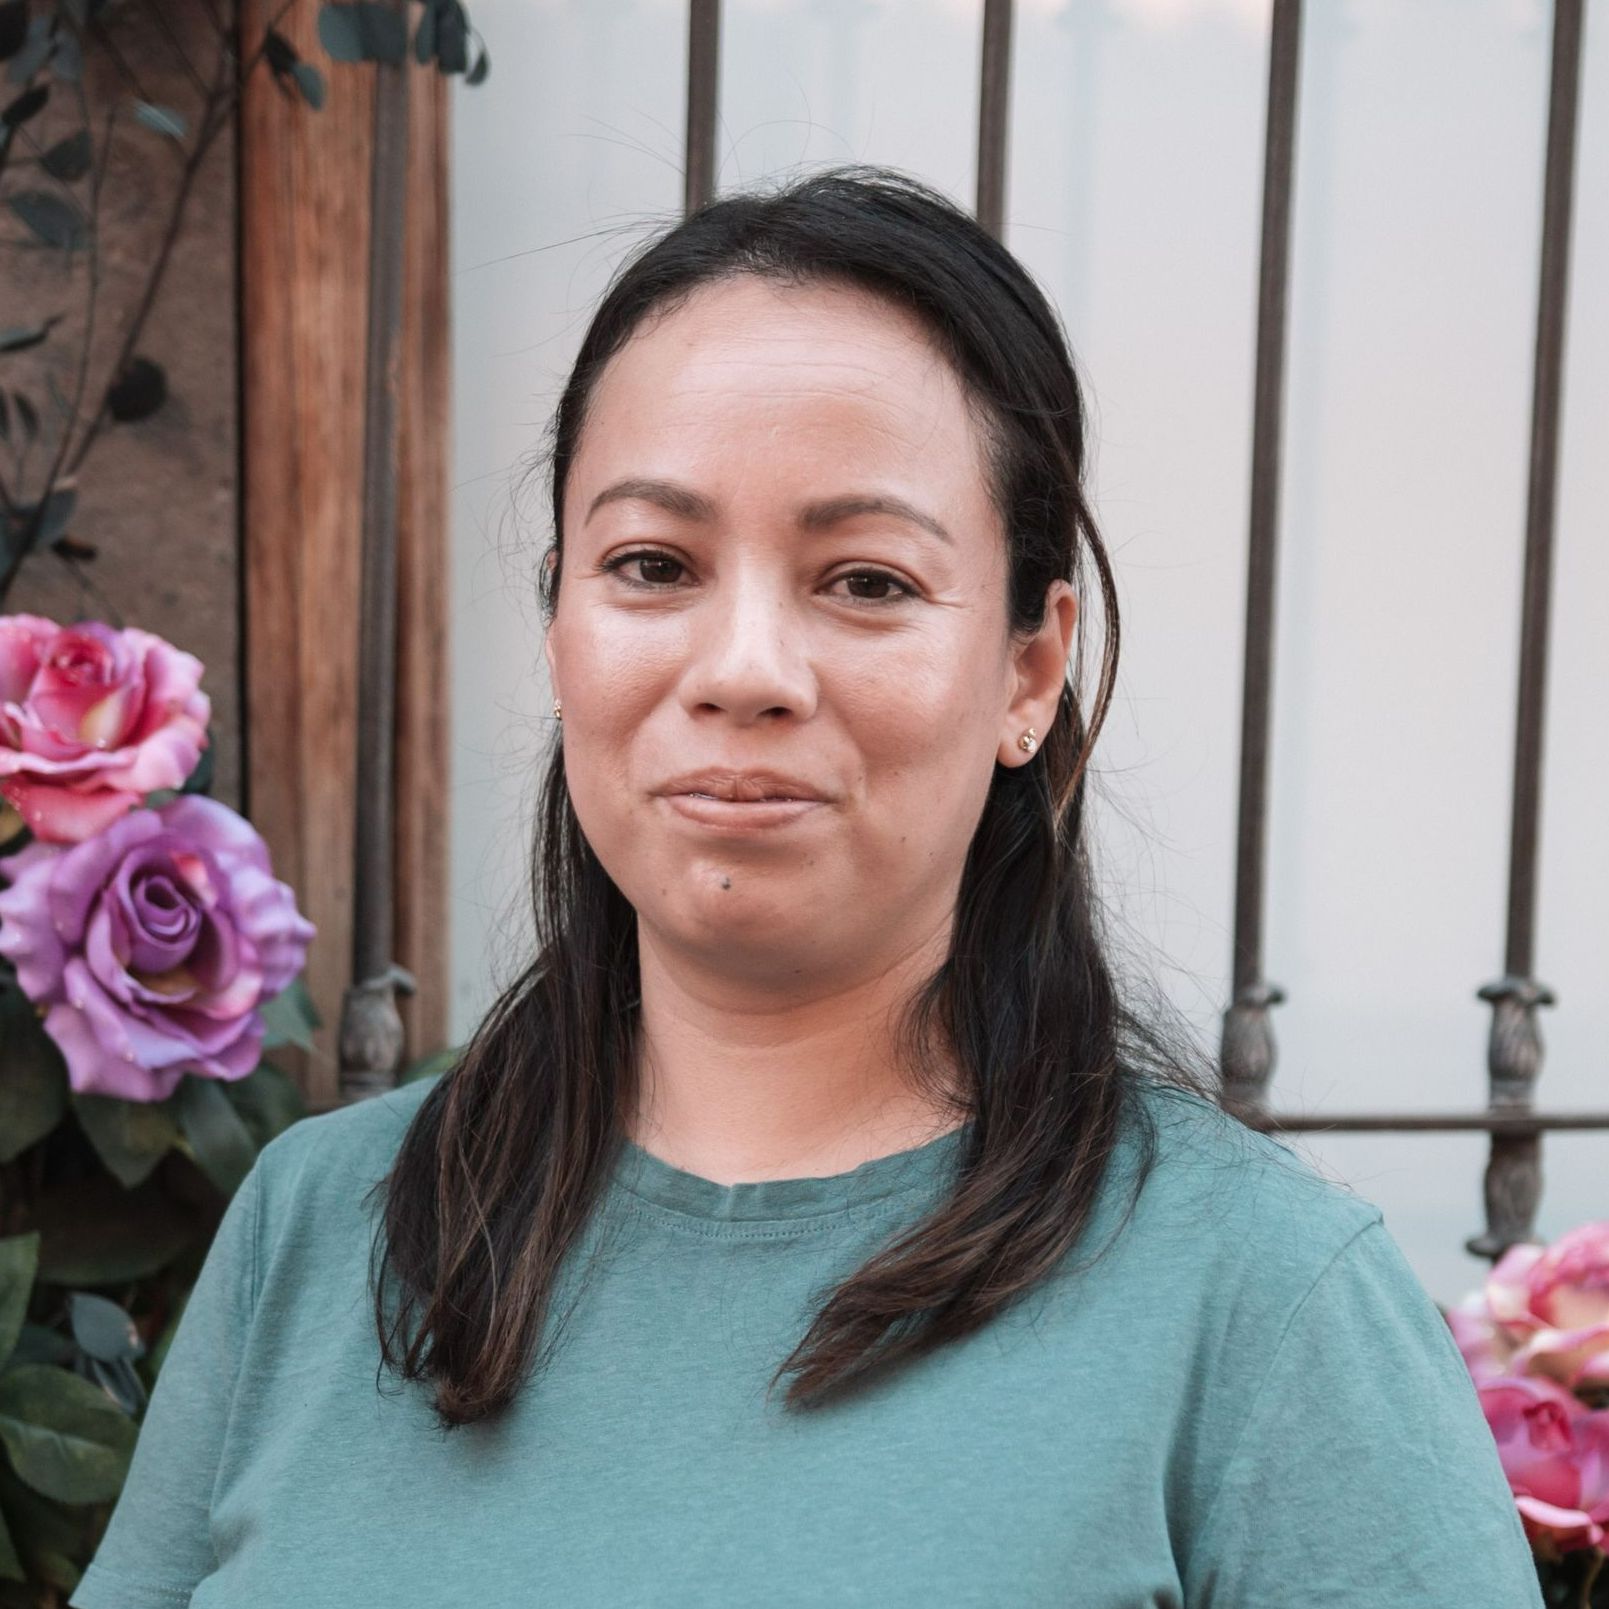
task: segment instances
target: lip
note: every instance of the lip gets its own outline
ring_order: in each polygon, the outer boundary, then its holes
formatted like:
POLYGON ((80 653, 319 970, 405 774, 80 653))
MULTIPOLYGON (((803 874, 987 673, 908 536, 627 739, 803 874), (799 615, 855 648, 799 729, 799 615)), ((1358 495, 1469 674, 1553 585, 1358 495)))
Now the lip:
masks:
POLYGON ((720 802, 735 803, 787 802, 822 803, 827 801, 820 790, 804 779, 781 772, 762 769, 709 768, 705 770, 687 773, 674 778, 655 791, 662 795, 673 797, 701 795, 720 802))
POLYGON ((731 833, 747 834, 787 826, 825 808, 825 801, 818 799, 792 799, 730 800, 684 793, 662 795, 666 804, 680 816, 703 827, 731 833))

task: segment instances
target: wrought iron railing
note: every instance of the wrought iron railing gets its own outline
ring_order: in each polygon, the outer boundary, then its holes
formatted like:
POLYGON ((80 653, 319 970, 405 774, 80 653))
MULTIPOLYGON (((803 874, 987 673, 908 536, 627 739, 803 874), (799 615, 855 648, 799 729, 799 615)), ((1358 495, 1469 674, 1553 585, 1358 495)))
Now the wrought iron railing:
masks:
MULTIPOLYGON (((1468 1111, 1299 1113, 1271 1110, 1267 1101, 1278 1058, 1270 1014, 1285 992, 1265 974, 1263 920, 1266 892, 1266 834, 1274 654, 1274 616, 1293 176, 1301 50, 1302 0, 1273 0, 1260 255, 1231 993, 1223 1019, 1220 1055, 1223 1103, 1255 1128, 1289 1131, 1484 1131, 1491 1137, 1484 1183, 1486 1227, 1465 1242, 1470 1253, 1494 1259, 1514 1242, 1533 1237, 1542 1181, 1541 1136, 1546 1130, 1609 1130, 1609 1112, 1547 1112, 1534 1105, 1543 1052, 1536 1009, 1555 1000, 1534 974, 1538 830, 1566 300, 1581 57, 1583 0, 1555 0, 1529 473, 1504 975, 1475 992, 1492 1005, 1486 1108, 1468 1111)), ((985 0, 980 55, 975 216, 999 238, 1004 223, 1013 0, 985 0)), ((715 192, 720 0, 690 0, 685 205, 696 209, 715 192)))

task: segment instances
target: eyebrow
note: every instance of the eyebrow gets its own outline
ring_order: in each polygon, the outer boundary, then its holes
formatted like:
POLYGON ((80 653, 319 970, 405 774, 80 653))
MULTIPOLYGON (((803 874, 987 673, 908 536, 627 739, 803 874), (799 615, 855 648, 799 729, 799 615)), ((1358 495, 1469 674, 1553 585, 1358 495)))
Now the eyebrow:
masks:
MULTIPOLYGON (((941 521, 904 499, 891 494, 867 494, 849 493, 803 505, 798 514, 798 524, 802 530, 817 532, 859 515, 880 514, 902 519, 951 544, 954 539, 941 521)), ((601 508, 610 502, 635 500, 648 502, 677 517, 691 521, 713 522, 718 512, 713 500, 689 487, 669 480, 628 476, 607 486, 591 501, 584 524, 601 508)))

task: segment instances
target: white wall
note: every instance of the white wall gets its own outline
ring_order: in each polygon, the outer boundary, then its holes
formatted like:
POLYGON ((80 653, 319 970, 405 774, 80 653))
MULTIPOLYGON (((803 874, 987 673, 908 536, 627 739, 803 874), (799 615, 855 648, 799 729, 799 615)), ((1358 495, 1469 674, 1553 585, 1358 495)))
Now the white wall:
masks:
MULTIPOLYGON (((1550 21, 1545 0, 1308 0, 1300 97, 1272 771, 1267 967, 1290 997, 1277 1012, 1279 1105, 1297 1109, 1479 1107, 1490 1009, 1473 992, 1501 973, 1508 807, 1550 21)), ((1017 25, 1008 242, 1048 287, 1066 322, 1094 404, 1096 505, 1118 568, 1125 624, 1120 696, 1102 746, 1104 863, 1115 899, 1159 961, 1164 986, 1212 1039, 1227 992, 1267 18, 1267 0, 1021 0, 1017 25)), ((512 487, 538 441, 590 308, 627 245, 679 213, 685 46, 681 0, 475 0, 494 72, 454 105, 455 565, 453 579, 453 1032, 460 1038, 523 955, 527 839, 548 714, 533 566, 547 533, 538 485, 517 511, 512 487)), ((1609 297, 1609 26, 1589 16, 1583 86, 1544 798, 1538 970, 1561 1000, 1543 1019, 1548 1051, 1539 1097, 1549 1108, 1609 1108, 1609 297)), ((905 167, 970 200, 979 0, 726 0, 720 182, 725 188, 806 165, 853 158, 905 167)), ((1448 1302, 1485 1272, 1461 1243, 1479 1224, 1483 1136, 1304 1136, 1307 1154, 1379 1205, 1434 1295, 1448 1302)), ((1549 1138, 1542 1234, 1609 1214, 1609 1133, 1549 1138)))

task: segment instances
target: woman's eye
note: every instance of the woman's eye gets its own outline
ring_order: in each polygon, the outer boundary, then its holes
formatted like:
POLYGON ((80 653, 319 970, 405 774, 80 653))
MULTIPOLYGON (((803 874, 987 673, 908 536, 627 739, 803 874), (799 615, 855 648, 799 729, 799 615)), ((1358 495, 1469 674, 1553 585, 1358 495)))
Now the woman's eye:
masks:
MULTIPOLYGON (((601 569, 609 573, 619 573, 628 584, 643 589, 666 590, 676 585, 685 566, 682 561, 667 554, 650 551, 636 551, 618 555, 603 562, 601 569), (635 573, 627 574, 627 567, 632 567, 635 573)), ((863 569, 838 575, 829 585, 836 587, 841 583, 849 584, 850 590, 846 595, 852 601, 870 604, 894 603, 915 595, 915 588, 888 573, 877 570, 863 569)))
POLYGON ((602 568, 608 572, 623 572, 628 564, 649 567, 634 576, 623 577, 631 584, 644 587, 655 587, 674 583, 676 577, 663 574, 665 566, 676 572, 683 568, 681 561, 665 554, 647 551, 624 553, 604 562, 602 568))
POLYGON ((861 570, 847 573, 835 578, 833 585, 839 582, 867 584, 874 588, 895 589, 892 593, 886 590, 869 593, 851 591, 849 596, 857 601, 872 603, 893 603, 903 597, 914 596, 914 588, 884 572, 873 570, 861 570))

